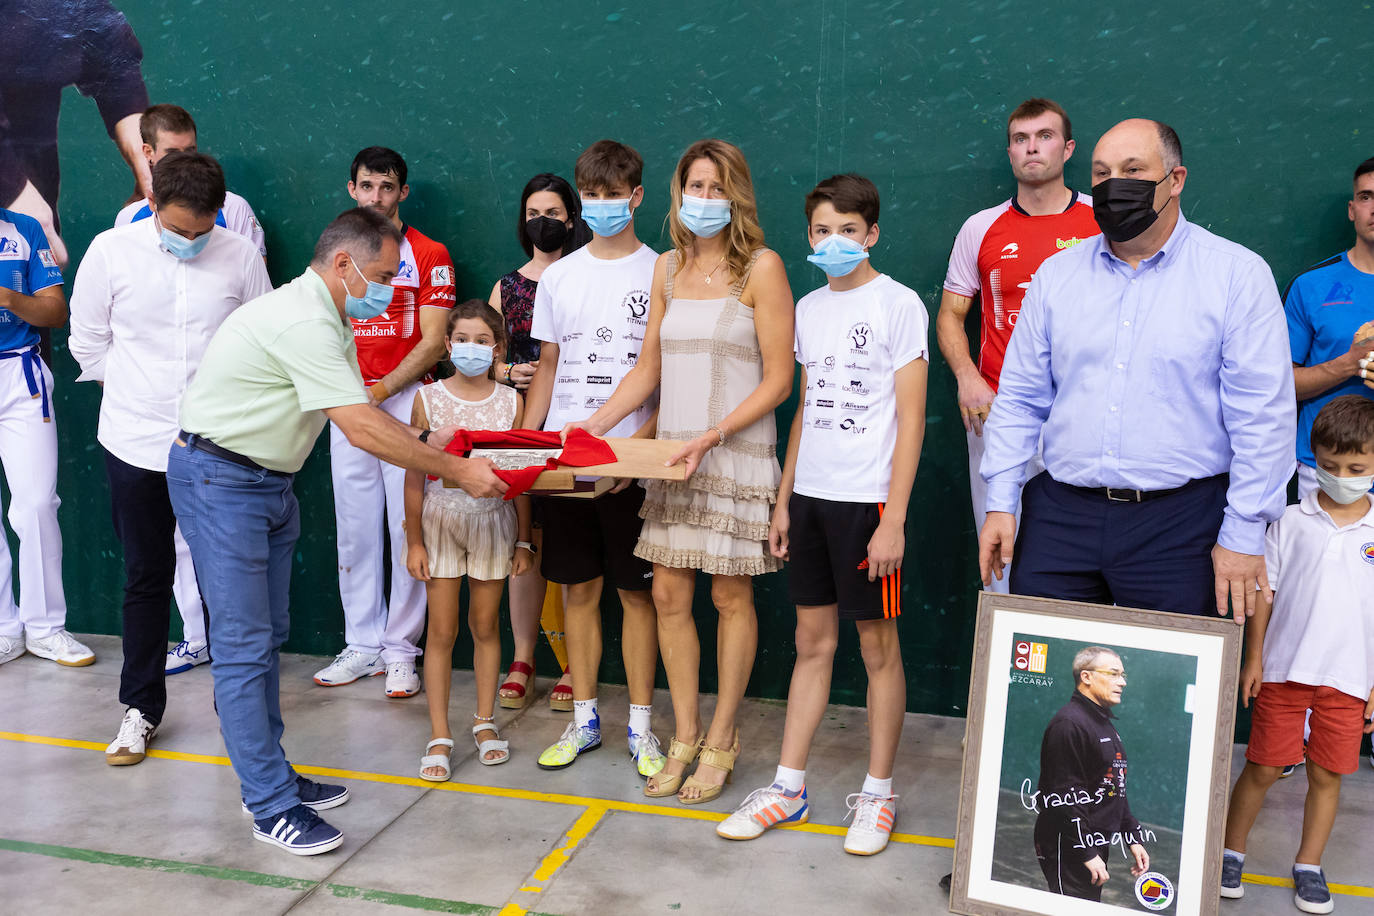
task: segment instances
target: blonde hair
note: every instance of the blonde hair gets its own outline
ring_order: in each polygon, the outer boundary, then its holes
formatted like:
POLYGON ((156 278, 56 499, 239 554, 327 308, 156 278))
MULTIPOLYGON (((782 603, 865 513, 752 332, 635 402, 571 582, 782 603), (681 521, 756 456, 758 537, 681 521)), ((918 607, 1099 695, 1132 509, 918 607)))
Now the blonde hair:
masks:
POLYGON ((726 229, 726 263, 731 274, 737 279, 744 275, 754 251, 764 246, 764 233, 758 222, 757 208, 751 176, 744 155, 736 146, 723 140, 711 138, 697 141, 684 152, 673 174, 670 190, 671 204, 668 215, 670 235, 677 253, 679 265, 684 265, 693 252, 696 237, 682 222, 678 214, 689 169, 698 160, 707 159, 715 165, 722 186, 731 204, 731 222, 726 229))

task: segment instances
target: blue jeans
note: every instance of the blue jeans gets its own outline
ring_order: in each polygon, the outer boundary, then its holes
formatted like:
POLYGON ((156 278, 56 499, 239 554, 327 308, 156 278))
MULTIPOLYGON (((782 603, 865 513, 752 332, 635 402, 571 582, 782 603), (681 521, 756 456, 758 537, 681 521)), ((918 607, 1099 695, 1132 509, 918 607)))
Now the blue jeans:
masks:
POLYGON ((289 583, 293 551, 299 535, 299 507, 292 489, 292 475, 251 469, 174 442, 169 453, 167 483, 172 505, 190 549, 201 589, 210 610, 208 632, 216 703, 224 741, 240 783, 244 800, 255 818, 271 817, 300 803, 294 773, 280 744, 284 728, 279 701, 279 651, 289 633, 289 583))

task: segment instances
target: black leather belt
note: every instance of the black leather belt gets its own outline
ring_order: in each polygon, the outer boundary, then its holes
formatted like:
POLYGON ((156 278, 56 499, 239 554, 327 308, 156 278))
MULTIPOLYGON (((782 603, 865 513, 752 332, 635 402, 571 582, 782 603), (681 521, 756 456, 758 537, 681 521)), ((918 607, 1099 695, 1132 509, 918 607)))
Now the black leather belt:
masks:
POLYGON ((1062 485, 1086 495, 1105 499, 1111 502, 1121 502, 1138 503, 1177 494, 1199 485, 1226 479, 1229 475, 1224 474, 1211 477, 1191 480, 1176 488, 1146 491, 1135 489, 1107 487, 1084 487, 1067 484, 1062 485))
POLYGON ((219 458, 252 470, 280 473, 267 469, 248 457, 219 446, 204 437, 181 430, 178 437, 189 447, 197 449, 219 458))

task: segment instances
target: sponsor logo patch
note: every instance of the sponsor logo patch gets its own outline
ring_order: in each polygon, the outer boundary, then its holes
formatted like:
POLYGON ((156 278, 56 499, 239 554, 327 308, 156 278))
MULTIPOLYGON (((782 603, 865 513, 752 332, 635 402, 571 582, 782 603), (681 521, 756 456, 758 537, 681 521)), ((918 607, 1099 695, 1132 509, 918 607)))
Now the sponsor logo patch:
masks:
POLYGON ((1076 246, 1084 241, 1082 238, 1074 237, 1067 239, 1056 239, 1056 248, 1062 250, 1071 248, 1076 246))
POLYGON ((54 254, 51 249, 40 249, 38 252, 39 259, 44 267, 56 269, 58 265, 54 254))
POLYGON ((1362 558, 1368 563, 1374 565, 1374 542, 1367 542, 1360 548, 1362 558))
POLYGON ((449 266, 441 265, 432 268, 430 278, 430 284, 434 286, 444 286, 453 284, 452 270, 449 266))
POLYGON ((1174 887, 1168 878, 1158 872, 1148 871, 1138 877, 1134 888, 1135 896, 1140 904, 1150 910, 1156 911, 1166 909, 1174 902, 1174 887))

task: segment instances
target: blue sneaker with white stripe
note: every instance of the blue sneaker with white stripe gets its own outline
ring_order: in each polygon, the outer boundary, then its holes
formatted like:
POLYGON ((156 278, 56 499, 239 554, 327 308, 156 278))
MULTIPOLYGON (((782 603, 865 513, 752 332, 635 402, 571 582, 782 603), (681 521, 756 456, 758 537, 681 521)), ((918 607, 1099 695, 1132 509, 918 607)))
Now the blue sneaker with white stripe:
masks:
MULTIPOLYGON (((346 786, 318 783, 297 773, 296 782, 300 803, 316 811, 330 809, 346 803, 351 796, 346 786)), ((251 814, 250 810, 241 798, 242 810, 244 814, 251 814)))
POLYGON ((337 848, 343 841, 343 833, 327 823, 308 806, 301 804, 268 818, 254 819, 253 835, 255 839, 274 845, 290 853, 303 856, 320 854, 337 848))

